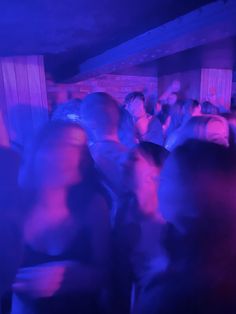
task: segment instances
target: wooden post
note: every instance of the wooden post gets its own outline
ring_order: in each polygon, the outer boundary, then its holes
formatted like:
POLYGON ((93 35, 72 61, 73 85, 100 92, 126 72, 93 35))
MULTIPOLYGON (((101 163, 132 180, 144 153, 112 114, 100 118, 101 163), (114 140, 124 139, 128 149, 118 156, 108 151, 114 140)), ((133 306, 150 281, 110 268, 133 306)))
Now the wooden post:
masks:
POLYGON ((8 57, 0 58, 0 104, 3 114, 9 135, 11 141, 16 143, 19 145, 24 145, 27 140, 37 131, 39 127, 47 121, 48 115, 47 95, 46 88, 43 56, 20 56, 18 57, 8 57))
POLYGON ((230 110, 230 105, 232 93, 232 79, 233 81, 232 74, 233 74, 231 69, 201 69, 201 78, 200 97, 200 101, 209 101, 214 104, 223 106, 226 110, 230 110))

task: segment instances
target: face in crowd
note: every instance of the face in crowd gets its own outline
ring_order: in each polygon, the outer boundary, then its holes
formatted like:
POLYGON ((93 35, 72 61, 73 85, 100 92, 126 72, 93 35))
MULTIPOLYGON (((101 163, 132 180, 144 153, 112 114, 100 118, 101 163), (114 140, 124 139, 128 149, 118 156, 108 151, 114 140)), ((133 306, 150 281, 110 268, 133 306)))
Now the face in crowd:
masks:
POLYGON ((127 104, 126 107, 131 116, 136 120, 137 120, 145 116, 146 114, 144 100, 139 97, 134 97, 136 98, 132 98, 127 104))

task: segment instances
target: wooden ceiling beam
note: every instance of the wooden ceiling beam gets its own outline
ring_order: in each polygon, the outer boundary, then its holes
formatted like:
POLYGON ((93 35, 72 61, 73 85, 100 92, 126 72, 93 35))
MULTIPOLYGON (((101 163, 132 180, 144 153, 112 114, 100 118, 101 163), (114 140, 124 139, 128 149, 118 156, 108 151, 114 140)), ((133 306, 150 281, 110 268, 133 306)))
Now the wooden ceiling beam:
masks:
POLYGON ((119 71, 123 69, 159 59, 189 49, 200 46, 231 37, 236 35, 235 19, 236 13, 236 7, 235 0, 230 0, 226 1, 220 1, 204 6, 185 15, 160 26, 106 51, 98 56, 89 59, 80 65, 78 74, 69 81, 77 81, 86 79, 108 73, 119 71))

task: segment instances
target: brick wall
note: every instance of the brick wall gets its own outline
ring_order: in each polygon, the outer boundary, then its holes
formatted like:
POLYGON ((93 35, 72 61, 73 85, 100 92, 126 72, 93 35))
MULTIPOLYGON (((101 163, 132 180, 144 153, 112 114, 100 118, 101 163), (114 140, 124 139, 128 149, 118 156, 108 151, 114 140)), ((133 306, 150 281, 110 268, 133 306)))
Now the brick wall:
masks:
POLYGON ((90 79, 76 83, 70 84, 56 84, 50 80, 47 80, 47 90, 49 107, 55 104, 62 103, 72 98, 84 98, 87 94, 100 91, 110 93, 117 101, 122 102, 127 94, 133 91, 143 91, 148 98, 153 99, 157 96, 157 77, 138 76, 116 75, 109 74, 94 78, 90 79))

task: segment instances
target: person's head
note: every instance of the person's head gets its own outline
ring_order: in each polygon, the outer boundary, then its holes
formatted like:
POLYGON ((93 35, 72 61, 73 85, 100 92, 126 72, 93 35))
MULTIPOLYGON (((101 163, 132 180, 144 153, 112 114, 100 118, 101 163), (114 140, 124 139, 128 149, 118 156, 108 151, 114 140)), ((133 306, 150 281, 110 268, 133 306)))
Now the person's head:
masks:
POLYGON ((183 105, 183 113, 184 115, 189 117, 198 116, 201 114, 201 107, 198 101, 193 99, 186 99, 183 105))
POLYGON ((84 99, 81 104, 81 111, 80 109, 82 123, 85 127, 91 141, 97 141, 102 140, 107 137, 117 137, 120 119, 120 109, 118 104, 116 100, 106 93, 101 92, 98 92, 87 95, 84 99))
POLYGON ((30 186, 37 190, 46 187, 67 187, 81 183, 92 164, 91 158, 87 146, 87 138, 83 129, 76 124, 57 122, 51 122, 39 133, 32 146, 27 152, 26 160, 21 172, 21 184, 29 188, 30 186))
POLYGON ((204 114, 208 114, 217 115, 219 114, 219 110, 218 107, 217 107, 208 101, 206 101, 202 103, 201 106, 201 113, 204 114))
POLYGON ((235 154, 230 151, 227 147, 213 143, 193 139, 187 141, 182 145, 178 147, 171 153, 164 166, 161 175, 161 180, 159 193, 160 201, 160 208, 166 220, 185 230, 188 222, 185 218, 194 219, 201 214, 205 214, 202 206, 209 205, 209 211, 211 205, 215 205, 224 206, 227 195, 229 201, 233 201, 232 196, 232 192, 233 184, 230 188, 231 183, 236 179, 235 175, 236 171, 235 154), (229 182, 224 186, 227 180, 229 182))
POLYGON ((80 108, 81 100, 79 99, 74 99, 62 104, 58 104, 54 111, 52 112, 51 119, 53 121, 66 121, 70 122, 79 123, 80 121, 80 108))
POLYGON ((171 107, 170 114, 170 122, 167 131, 167 137, 177 129, 181 126, 183 118, 183 106, 182 102, 178 102, 173 106, 171 107))
POLYGON ((236 280, 235 264, 236 260, 236 250, 235 246, 236 234, 235 224, 236 220, 236 201, 235 197, 236 175, 236 157, 235 152, 221 145, 196 140, 192 140, 179 147, 169 155, 163 167, 160 178, 159 199, 159 208, 166 221, 162 235, 162 241, 168 260, 165 272, 158 273, 153 269, 152 278, 145 290, 140 305, 143 309, 139 313, 187 313, 191 314, 202 313, 234 313, 236 308, 235 296, 236 280), (160 297, 156 298, 157 293, 160 297))
POLYGON ((172 151, 176 147, 182 144, 189 139, 196 139, 216 143, 228 147, 229 145, 229 129, 227 121, 223 117, 219 116, 211 115, 204 115, 198 116, 193 117, 186 123, 178 134, 174 141, 169 143, 166 146, 167 149, 172 151))
MULTIPOLYGON (((156 144, 148 142, 142 142, 130 152, 126 166, 125 179, 125 184, 127 184, 127 190, 129 190, 136 194, 148 195, 150 191, 156 193, 159 185, 159 178, 160 170, 163 166, 164 162, 168 155, 168 153, 165 148, 156 144)), ((143 213, 147 215, 151 213, 149 213, 143 213)))
POLYGON ((125 106, 127 110, 134 119, 138 119, 146 115, 145 106, 145 98, 143 93, 141 92, 133 92, 129 94, 128 94, 125 99, 125 106))

